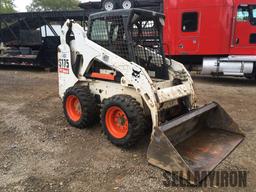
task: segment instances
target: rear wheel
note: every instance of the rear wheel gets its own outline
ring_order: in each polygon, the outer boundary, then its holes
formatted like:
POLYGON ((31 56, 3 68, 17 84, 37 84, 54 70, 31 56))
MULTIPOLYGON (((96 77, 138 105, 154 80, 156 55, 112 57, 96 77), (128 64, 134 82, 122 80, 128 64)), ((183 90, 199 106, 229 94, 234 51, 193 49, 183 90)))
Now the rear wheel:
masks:
POLYGON ((132 0, 122 0, 121 3, 121 8, 124 9, 129 9, 134 7, 134 1, 132 0))
POLYGON ((129 147, 135 144, 144 134, 145 128, 146 128, 145 119, 144 115, 143 110, 140 105, 135 99, 130 96, 126 95, 117 95, 103 101, 103 105, 101 111, 101 122, 103 131, 111 142, 116 145, 125 147, 129 147))
POLYGON ((103 9, 106 11, 110 11, 115 9, 116 8, 115 3, 113 0, 105 0, 102 5, 103 9))
POLYGON ((71 87, 65 92, 63 102, 64 113, 69 124, 75 127, 79 128, 83 128, 88 127, 96 123, 99 117, 99 111, 94 97, 90 92, 89 88, 87 87, 71 87))

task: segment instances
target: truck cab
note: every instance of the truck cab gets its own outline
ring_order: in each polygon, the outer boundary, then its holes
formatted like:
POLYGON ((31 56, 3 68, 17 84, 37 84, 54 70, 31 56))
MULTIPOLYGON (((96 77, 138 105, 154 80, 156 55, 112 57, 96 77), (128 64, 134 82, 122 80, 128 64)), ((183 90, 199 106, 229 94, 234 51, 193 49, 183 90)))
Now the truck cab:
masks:
POLYGON ((202 65, 201 69, 203 74, 212 75, 224 75, 235 76, 256 77, 256 71, 255 67, 256 59, 256 4, 255 0, 218 0, 214 1, 208 0, 164 0, 164 11, 166 18, 166 24, 164 30, 164 45, 166 55, 172 56, 173 58, 190 66, 194 66, 196 64, 202 65))
POLYGON ((245 1, 237 1, 234 12, 236 17, 233 26, 234 24, 234 29, 233 36, 231 44, 231 51, 230 49, 231 54, 246 54, 250 53, 255 55, 256 53, 256 48, 255 50, 256 44, 256 2, 250 1, 249 2, 245 1))

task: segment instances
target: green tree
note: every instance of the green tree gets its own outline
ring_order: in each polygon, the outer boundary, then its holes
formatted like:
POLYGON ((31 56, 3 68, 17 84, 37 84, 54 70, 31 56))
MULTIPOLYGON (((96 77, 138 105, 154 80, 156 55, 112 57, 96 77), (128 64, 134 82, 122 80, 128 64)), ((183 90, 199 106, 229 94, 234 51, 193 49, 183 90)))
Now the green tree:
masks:
POLYGON ((10 13, 15 12, 14 6, 15 8, 13 0, 0 0, 0 14, 3 13, 10 13))
POLYGON ((78 4, 79 4, 79 0, 33 0, 31 4, 28 6, 27 7, 27 11, 53 11, 70 10, 79 9, 78 4))

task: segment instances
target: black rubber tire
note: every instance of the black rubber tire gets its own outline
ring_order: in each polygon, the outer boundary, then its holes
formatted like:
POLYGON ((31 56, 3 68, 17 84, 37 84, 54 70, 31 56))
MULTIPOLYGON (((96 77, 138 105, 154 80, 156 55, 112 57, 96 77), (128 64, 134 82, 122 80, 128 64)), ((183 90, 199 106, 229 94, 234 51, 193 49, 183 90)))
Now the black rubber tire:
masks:
POLYGON ((132 146, 136 144, 145 134, 145 130, 146 126, 145 117, 143 111, 143 110, 138 102, 132 97, 128 95, 117 95, 107 99, 105 99, 102 106, 101 111, 101 122, 102 128, 104 133, 111 142, 112 143, 118 146, 124 147, 127 148, 132 146), (105 118, 107 110, 113 106, 117 106, 122 109, 125 113, 128 119, 128 131, 127 135, 123 138, 119 139, 113 137, 106 127, 105 118))
POLYGON ((102 4, 102 9, 105 11, 110 11, 116 9, 116 4, 114 0, 104 0, 102 4), (107 10, 105 7, 105 4, 108 3, 108 2, 113 4, 113 8, 111 10, 107 10))
POLYGON ((256 79, 254 74, 246 74, 244 75, 247 79, 252 80, 256 79))
POLYGON ((129 9, 134 7, 134 0, 121 0, 120 3, 120 8, 125 9, 127 9, 123 7, 123 2, 125 1, 129 1, 131 3, 131 7, 129 9))
POLYGON ((93 125, 99 121, 99 108, 92 93, 90 91, 88 87, 84 86, 75 86, 66 90, 63 100, 63 107, 65 116, 67 120, 70 125, 80 129, 87 128, 88 128, 93 125), (73 121, 69 116, 67 112, 66 105, 66 103, 68 96, 72 95, 76 96, 79 100, 81 107, 82 114, 80 119, 77 121, 73 121))

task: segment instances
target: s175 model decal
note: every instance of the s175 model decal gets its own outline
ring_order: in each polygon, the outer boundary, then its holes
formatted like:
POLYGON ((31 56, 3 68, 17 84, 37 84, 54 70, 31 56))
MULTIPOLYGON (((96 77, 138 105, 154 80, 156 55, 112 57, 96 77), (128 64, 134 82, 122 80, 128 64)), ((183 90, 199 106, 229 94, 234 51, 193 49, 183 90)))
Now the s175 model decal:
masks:
POLYGON ((69 66, 70 62, 69 64, 69 59, 62 59, 62 58, 58 60, 58 70, 60 73, 69 74, 69 66))

